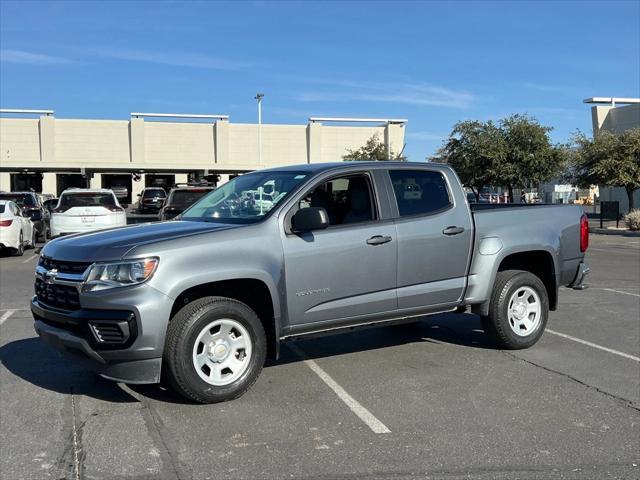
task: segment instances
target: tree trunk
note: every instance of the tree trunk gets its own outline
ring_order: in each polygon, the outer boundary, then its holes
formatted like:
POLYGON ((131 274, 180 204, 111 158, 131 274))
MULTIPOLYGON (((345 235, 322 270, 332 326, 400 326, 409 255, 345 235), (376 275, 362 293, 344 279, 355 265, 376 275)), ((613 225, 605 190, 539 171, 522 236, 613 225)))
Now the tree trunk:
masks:
POLYGON ((630 186, 625 187, 625 188, 628 198, 628 203, 629 211, 633 210, 634 208, 634 193, 637 188, 630 186))
POLYGON ((509 199, 509 203, 513 203, 514 202, 513 195, 513 187, 512 185, 508 185, 508 191, 509 199))

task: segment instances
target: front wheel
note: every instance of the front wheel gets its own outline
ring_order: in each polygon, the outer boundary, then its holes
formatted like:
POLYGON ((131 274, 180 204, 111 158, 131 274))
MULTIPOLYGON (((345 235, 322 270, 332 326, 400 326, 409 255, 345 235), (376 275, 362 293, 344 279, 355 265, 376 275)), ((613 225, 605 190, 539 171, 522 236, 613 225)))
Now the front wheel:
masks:
POLYGON ((14 249, 14 255, 17 256, 22 256, 24 253, 24 241, 23 234, 24 233, 20 232, 18 243, 18 245, 16 249, 14 249))
POLYGON ((201 403, 215 403, 235 399, 247 391, 257 379, 262 369, 266 356, 266 337, 263 325, 253 310, 246 305, 233 299, 222 297, 204 297, 184 306, 171 320, 168 329, 164 355, 164 362, 169 383, 177 392, 194 401, 201 403))
POLYGON ((498 272, 491 297, 488 317, 481 318, 484 330, 494 338, 500 348, 509 349, 524 349, 532 346, 540 339, 544 331, 548 319, 549 305, 547 290, 538 276, 526 271, 512 270, 498 272))

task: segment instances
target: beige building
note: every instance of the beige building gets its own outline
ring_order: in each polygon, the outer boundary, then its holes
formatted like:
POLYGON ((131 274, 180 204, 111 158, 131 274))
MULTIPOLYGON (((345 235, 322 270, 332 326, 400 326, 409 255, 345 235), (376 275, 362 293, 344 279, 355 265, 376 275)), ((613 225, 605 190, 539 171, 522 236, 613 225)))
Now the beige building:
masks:
MULTIPOLYGON (((593 105, 591 109, 593 129, 593 136, 597 136, 599 132, 604 130, 616 133, 621 133, 629 129, 636 128, 640 128, 640 98, 593 97, 584 100, 584 103, 593 105)), ((629 208, 627 195, 623 188, 604 188, 600 187, 600 201, 620 201, 620 212, 627 212, 629 208)), ((636 191, 634 195, 634 202, 636 206, 640 204, 640 191, 636 191)))
POLYGON ((59 195, 67 187, 127 187, 129 203, 146 186, 169 186, 180 182, 219 175, 222 183, 233 175, 261 168, 294 164, 339 161, 347 150, 360 148, 371 136, 376 135, 396 153, 403 149, 406 119, 362 119, 310 118, 308 123, 300 125, 256 124, 238 124, 230 122, 227 115, 189 115, 132 113, 129 120, 57 119, 52 111, 3 110, 0 120, 0 191, 31 189, 39 192, 59 195))

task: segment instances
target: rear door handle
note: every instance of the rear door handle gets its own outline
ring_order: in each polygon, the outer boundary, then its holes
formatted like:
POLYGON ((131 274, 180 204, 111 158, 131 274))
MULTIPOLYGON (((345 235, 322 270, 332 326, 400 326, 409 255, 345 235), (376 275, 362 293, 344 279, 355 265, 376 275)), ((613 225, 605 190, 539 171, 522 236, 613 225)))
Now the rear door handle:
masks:
POLYGON ((456 235, 464 232, 464 228, 462 227, 452 226, 448 226, 441 232, 445 235, 456 235))
POLYGON ((379 245, 387 243, 391 241, 393 237, 389 236, 387 236, 377 235, 370 238, 366 241, 367 244, 372 245, 379 245))

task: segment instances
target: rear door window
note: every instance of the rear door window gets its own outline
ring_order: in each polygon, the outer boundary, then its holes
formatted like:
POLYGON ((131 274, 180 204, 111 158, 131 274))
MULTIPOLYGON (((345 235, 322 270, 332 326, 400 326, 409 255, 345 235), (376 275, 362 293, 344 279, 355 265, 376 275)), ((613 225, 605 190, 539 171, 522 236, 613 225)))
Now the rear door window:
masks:
POLYGON ((398 210, 401 217, 407 216, 432 214, 445 209, 452 205, 450 196, 445 179, 440 172, 425 170, 403 170, 390 170, 389 173, 392 183, 398 210))

